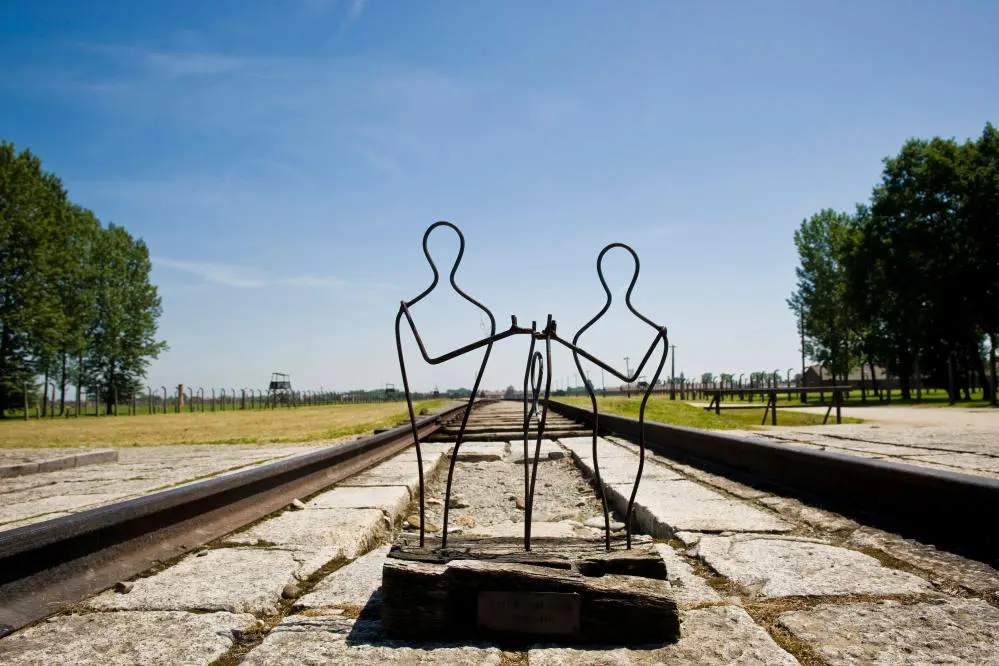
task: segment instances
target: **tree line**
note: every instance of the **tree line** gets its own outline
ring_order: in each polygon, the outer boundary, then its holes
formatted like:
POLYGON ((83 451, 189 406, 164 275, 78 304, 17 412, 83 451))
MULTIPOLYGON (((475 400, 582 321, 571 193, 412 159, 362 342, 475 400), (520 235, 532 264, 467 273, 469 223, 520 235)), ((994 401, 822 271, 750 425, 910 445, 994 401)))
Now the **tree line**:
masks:
POLYGON ((848 212, 825 209, 804 220, 794 236, 800 262, 796 270, 797 284, 787 304, 796 313, 808 356, 826 367, 836 380, 861 364, 882 367, 898 379, 903 398, 909 399, 916 381, 949 389, 952 400, 969 399, 972 373, 984 384, 985 398, 996 404, 995 350, 999 329, 999 132, 988 123, 979 138, 962 142, 940 138, 907 140, 897 155, 885 158, 881 179, 873 189, 869 201, 848 212))
POLYGON ((157 320, 161 313, 161 300, 149 279, 151 264, 147 245, 116 224, 103 225, 93 212, 70 201, 60 179, 42 168, 41 160, 28 149, 18 152, 12 143, 0 142, 0 418, 41 398, 42 410, 57 408, 47 400, 49 386, 54 383, 59 393, 58 412, 65 411, 67 386, 74 385, 78 402, 82 388, 102 398, 110 414, 115 403, 132 395, 151 360, 167 347, 156 339, 157 320))

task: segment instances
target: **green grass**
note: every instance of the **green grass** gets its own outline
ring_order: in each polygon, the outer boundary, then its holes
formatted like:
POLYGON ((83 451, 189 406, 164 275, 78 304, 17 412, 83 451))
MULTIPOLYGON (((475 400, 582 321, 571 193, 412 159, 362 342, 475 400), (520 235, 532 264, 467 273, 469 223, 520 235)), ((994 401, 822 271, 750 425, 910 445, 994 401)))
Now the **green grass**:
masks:
MULTIPOLYGON (((408 417, 406 403, 395 402, 236 411, 196 413, 190 412, 80 419, 0 420, 0 448, 23 448, 79 446, 118 447, 184 444, 302 442, 330 439, 369 432, 375 429, 393 426, 408 417)), ((454 402, 446 398, 414 402, 414 409, 435 411, 454 402)))
MULTIPOLYGON (((681 426, 706 429, 746 429, 759 428, 763 417, 764 409, 724 410, 719 414, 679 401, 670 401, 667 397, 657 396, 649 399, 646 410, 646 420, 681 426)), ((598 411, 636 418, 638 417, 641 398, 610 397, 606 398, 597 397, 598 411)), ((821 425, 823 415, 810 414, 778 410, 778 425, 821 425)), ((590 407, 589 398, 572 396, 556 398, 569 404, 590 407)), ((843 423, 860 423, 861 419, 850 419, 843 417, 843 423)), ((835 423, 834 415, 830 415, 830 423, 835 423)), ((767 424, 771 421, 768 415, 767 424)))

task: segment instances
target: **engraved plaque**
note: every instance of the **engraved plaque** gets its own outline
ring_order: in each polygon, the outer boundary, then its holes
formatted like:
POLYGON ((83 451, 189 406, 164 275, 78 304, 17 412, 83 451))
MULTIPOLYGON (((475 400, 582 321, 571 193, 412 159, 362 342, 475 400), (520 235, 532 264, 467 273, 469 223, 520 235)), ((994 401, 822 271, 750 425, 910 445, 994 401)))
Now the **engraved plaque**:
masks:
POLYGON ((575 635, 579 633, 581 596, 575 593, 538 592, 518 591, 480 591, 478 595, 478 607, 477 620, 480 628, 498 632, 551 635, 575 635))

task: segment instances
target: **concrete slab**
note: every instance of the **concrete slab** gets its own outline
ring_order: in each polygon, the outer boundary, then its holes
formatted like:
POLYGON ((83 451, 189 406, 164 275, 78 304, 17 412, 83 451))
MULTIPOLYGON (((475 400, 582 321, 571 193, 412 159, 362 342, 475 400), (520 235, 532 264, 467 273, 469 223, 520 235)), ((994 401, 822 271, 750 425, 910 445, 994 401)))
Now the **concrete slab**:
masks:
POLYGON ((381 510, 387 514, 393 522, 407 511, 411 498, 409 489, 405 486, 341 486, 317 496, 305 504, 308 508, 319 509, 372 508, 381 510))
POLYGON ((99 610, 167 610, 220 611, 277 614, 283 587, 295 581, 300 566, 292 552, 284 550, 245 548, 219 548, 188 556, 175 565, 149 577, 136 580, 131 592, 124 594, 108 591, 86 602, 87 607, 99 610))
POLYGON ((533 666, 649 666, 667 664, 708 666, 751 665, 784 666, 797 666, 798 661, 778 646, 762 627, 757 626, 743 609, 733 606, 716 606, 681 612, 681 638, 676 644, 657 647, 636 648, 610 647, 603 649, 583 649, 559 647, 532 647, 528 653, 528 665, 533 666))
POLYGON ((11 502, 13 498, 5 497, 5 501, 0 507, 0 523, 19 521, 36 516, 55 512, 78 511, 94 507, 102 503, 110 502, 121 498, 121 494, 113 493, 106 493, 102 494, 76 494, 58 495, 22 502, 11 502))
POLYGON ((667 578, 671 585, 678 605, 682 609, 706 603, 721 602, 721 597, 713 588, 709 587, 704 579, 694 574, 693 569, 676 551, 667 544, 658 543, 654 546, 666 564, 667 572, 667 578))
POLYGON ((68 512, 55 512, 18 521, 7 523, 0 525, 0 531, 14 529, 25 526, 72 514, 68 512))
POLYGON ((433 643, 405 643, 388 639, 382 634, 380 621, 346 619, 337 614, 322 615, 311 612, 307 615, 294 615, 285 619, 269 633, 262 644, 250 651, 241 664, 245 666, 353 666, 357 664, 399 663, 409 666, 421 665, 474 666, 501 666, 505 655, 498 648, 486 645, 433 643))
POLYGON ((915 594, 933 592, 932 586, 923 579, 908 573, 884 567, 877 559, 849 549, 804 540, 746 535, 728 537, 703 536, 697 546, 698 556, 720 574, 739 583, 758 596, 766 597, 847 595, 852 594, 915 594))
MULTIPOLYGON (((605 458, 600 454, 599 465, 601 481, 605 484, 633 484, 638 470, 638 456, 623 457, 613 456, 605 458)), ((654 478, 666 480, 679 480, 683 478, 675 472, 664 466, 647 459, 642 472, 642 480, 654 478)), ((590 457, 576 458, 576 463, 587 478, 595 477, 594 465, 590 457)))
POLYGON ((0 662, 6 666, 47 666, 53 664, 80 666, 133 666, 140 663, 146 666, 209 665, 235 645, 234 633, 252 626, 258 621, 252 615, 225 613, 191 613, 179 611, 162 611, 142 612, 126 611, 117 613, 96 613, 81 615, 56 616, 0 640, 0 662))
POLYGON ((917 455, 927 453, 926 449, 874 442, 855 441, 841 438, 826 438, 819 443, 825 446, 827 450, 846 449, 847 451, 894 457, 909 455, 917 455))
POLYGON ((830 666, 872 664, 886 666, 901 664, 999 664, 999 609, 977 599, 949 599, 940 601, 906 605, 896 601, 889 601, 834 605, 820 605, 810 610, 784 613, 779 616, 778 624, 800 639, 808 642, 830 666))
POLYGON ((391 546, 386 545, 370 552, 334 572, 321 581, 310 593, 299 598, 295 603, 295 610, 323 607, 346 609, 358 612, 366 606, 373 609, 380 605, 380 590, 382 579, 382 568, 391 546))
POLYGON ((653 459, 681 475, 744 499, 754 499, 768 495, 768 493, 731 480, 725 477, 709 473, 694 467, 663 458, 659 456, 653 456, 653 459))
POLYGON ((328 562, 338 558, 353 559, 387 536, 390 527, 383 513, 376 509, 306 509, 295 511, 287 511, 276 517, 258 524, 247 531, 233 535, 226 540, 232 543, 252 545, 262 543, 292 551, 302 563, 300 575, 309 576, 328 562))
MULTIPOLYGON (((419 473, 414 454, 411 460, 397 457, 359 474, 346 479, 340 483, 337 487, 356 486, 406 486, 414 497, 419 491, 419 473)), ((446 465, 444 456, 432 455, 424 456, 423 466, 424 480, 428 485, 446 465)))
MULTIPOLYGON (((551 460, 561 459, 566 455, 564 449, 557 444, 552 440, 546 439, 542 439, 540 453, 538 457, 539 464, 551 460)), ((523 440, 518 441, 510 441, 511 461, 517 464, 523 464, 524 457, 523 452, 523 440)), ((530 439, 529 444, 528 462, 533 462, 537 443, 536 439, 530 439)))
MULTIPOLYGON (((646 479, 644 473, 636 497, 636 502, 650 508, 654 508, 667 504, 672 500, 681 499, 687 501, 718 500, 727 500, 724 496, 699 484, 686 480, 676 480, 652 478, 646 479)), ((629 482, 610 485, 610 490, 623 496, 625 500, 630 497, 633 487, 633 483, 629 482)))
MULTIPOLYGON (((464 441, 459 448, 457 460, 460 462, 493 462, 503 460, 509 454, 510 446, 509 442, 499 441, 492 442, 484 441, 464 441)), ((446 455, 453 455, 453 445, 446 455)))
MULTIPOLYGON (((592 437, 558 437, 558 442, 575 456, 582 458, 592 457, 592 437)), ((636 455, 634 452, 619 445, 606 438, 597 437, 598 456, 601 462, 606 458, 615 457, 622 457, 628 459, 636 455)))
POLYGON ((867 527, 860 527, 849 535, 848 545, 858 548, 874 548, 931 573, 934 581, 938 579, 952 582, 982 594, 992 594, 999 598, 999 571, 989 565, 962 557, 910 539, 904 539, 898 535, 867 527))
POLYGON ((907 456, 903 460, 926 462, 958 468, 965 468, 991 472, 999 472, 999 457, 986 456, 970 453, 940 453, 936 454, 930 454, 907 456))
POLYGON ((759 497, 758 502, 774 510, 787 519, 800 521, 824 531, 833 532, 850 530, 858 528, 857 523, 840 515, 808 506, 795 499, 775 496, 759 497))
POLYGON ((118 458, 118 449, 85 449, 68 452, 51 451, 44 449, 35 449, 36 454, 29 459, 21 460, 11 457, 0 458, 0 478, 7 478, 32 474, 42 473, 97 464, 116 462, 118 458))
MULTIPOLYGON (((792 526, 784 521, 738 501, 725 498, 692 482, 653 479, 642 479, 634 511, 636 523, 640 530, 654 536, 669 538, 679 531, 722 532, 786 532, 792 530, 792 526)), ((626 509, 632 486, 626 484, 609 487, 608 497, 618 511, 623 513, 626 509)))

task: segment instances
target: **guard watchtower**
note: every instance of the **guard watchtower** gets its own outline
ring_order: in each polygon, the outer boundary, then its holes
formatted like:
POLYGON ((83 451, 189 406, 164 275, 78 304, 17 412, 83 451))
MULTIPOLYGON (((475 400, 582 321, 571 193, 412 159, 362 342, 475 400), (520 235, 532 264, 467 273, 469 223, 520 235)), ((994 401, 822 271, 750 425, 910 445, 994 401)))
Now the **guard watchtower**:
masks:
POLYGON ((290 404, 292 399, 293 391, 289 373, 272 372, 268 390, 268 394, 272 403, 290 404))

